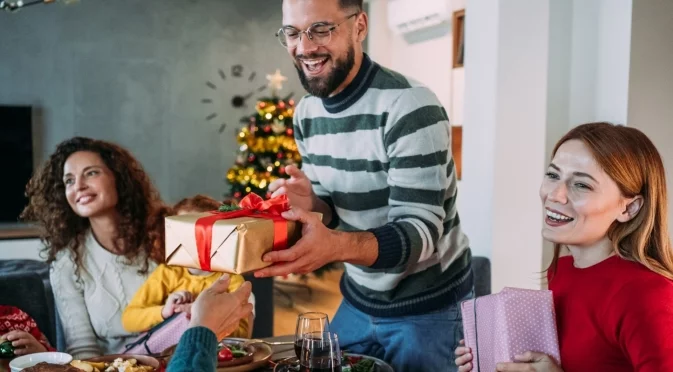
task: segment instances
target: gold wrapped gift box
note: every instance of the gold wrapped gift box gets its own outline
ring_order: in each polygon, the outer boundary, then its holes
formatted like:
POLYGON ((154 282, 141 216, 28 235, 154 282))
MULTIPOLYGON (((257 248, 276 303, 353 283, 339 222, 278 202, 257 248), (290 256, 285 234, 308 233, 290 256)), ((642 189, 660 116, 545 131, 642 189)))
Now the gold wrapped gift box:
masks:
MULTIPOLYGON (((237 218, 217 220, 212 227, 212 242, 210 256, 210 271, 237 274, 243 274, 255 271, 271 265, 262 260, 263 255, 273 250, 274 240, 274 221, 269 219, 250 217, 239 217, 237 218)), ((166 235, 166 264, 190 268, 201 269, 195 234, 195 227, 198 219, 211 215, 213 213, 198 213, 166 217, 165 221, 166 235)), ((287 246, 291 247, 301 236, 301 223, 292 221, 286 221, 287 226, 288 242, 287 246)))

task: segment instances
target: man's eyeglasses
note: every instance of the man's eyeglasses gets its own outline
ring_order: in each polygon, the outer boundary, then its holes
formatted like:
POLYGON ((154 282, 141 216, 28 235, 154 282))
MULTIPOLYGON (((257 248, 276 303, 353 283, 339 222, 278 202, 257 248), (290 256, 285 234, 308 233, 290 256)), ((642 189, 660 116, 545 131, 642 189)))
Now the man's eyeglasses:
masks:
POLYGON ((304 31, 300 31, 290 26, 286 26, 281 28, 277 31, 276 36, 282 46, 290 49, 295 47, 301 42, 301 33, 306 33, 308 39, 316 45, 321 46, 327 45, 331 40, 332 32, 339 26, 353 17, 359 15, 359 12, 349 16, 343 21, 337 24, 316 23, 312 25, 304 31))

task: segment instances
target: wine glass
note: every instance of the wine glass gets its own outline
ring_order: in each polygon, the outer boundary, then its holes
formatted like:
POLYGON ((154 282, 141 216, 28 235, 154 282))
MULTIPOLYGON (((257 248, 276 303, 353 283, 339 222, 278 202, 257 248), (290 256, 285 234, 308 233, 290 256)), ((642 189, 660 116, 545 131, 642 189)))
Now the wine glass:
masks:
POLYGON ((341 353, 338 341, 338 337, 335 333, 327 332, 315 332, 306 334, 302 342, 302 346, 299 359, 301 372, 341 372, 341 353))
POLYGON ((319 312, 308 312, 298 315, 294 343, 295 353, 298 359, 299 359, 302 346, 302 342, 306 334, 314 333, 329 332, 329 322, 327 314, 319 312))

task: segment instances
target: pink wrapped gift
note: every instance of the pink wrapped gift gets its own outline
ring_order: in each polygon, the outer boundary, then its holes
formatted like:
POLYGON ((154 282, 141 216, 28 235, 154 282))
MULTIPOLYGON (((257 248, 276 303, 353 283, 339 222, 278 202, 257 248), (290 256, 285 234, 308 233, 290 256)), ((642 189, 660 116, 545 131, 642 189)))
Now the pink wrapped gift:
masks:
POLYGON ((560 356, 552 292, 548 290, 531 290, 511 288, 505 288, 499 293, 486 296, 462 302, 461 307, 466 347, 471 348, 473 359, 473 371, 496 371, 496 363, 513 361, 515 355, 519 355, 527 351, 532 351, 544 353, 550 356, 560 365, 560 356))
POLYGON ((167 349, 178 344, 181 336, 189 327, 189 320, 186 313, 177 313, 143 333, 135 340, 120 350, 120 354, 147 355, 155 355, 160 354, 167 349))

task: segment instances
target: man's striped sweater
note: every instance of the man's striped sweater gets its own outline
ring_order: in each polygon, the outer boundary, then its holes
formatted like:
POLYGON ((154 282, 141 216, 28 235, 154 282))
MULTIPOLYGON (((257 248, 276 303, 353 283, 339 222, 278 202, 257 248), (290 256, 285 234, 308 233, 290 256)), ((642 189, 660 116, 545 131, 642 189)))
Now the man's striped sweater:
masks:
POLYGON ((412 315, 438 310, 454 304, 472 290, 471 256, 467 238, 462 231, 456 207, 457 188, 454 163, 451 154, 451 132, 447 114, 434 94, 427 88, 373 62, 365 53, 361 67, 355 79, 346 89, 335 96, 323 99, 307 95, 297 105, 294 117, 295 136, 302 159, 302 169, 312 182, 315 193, 331 206, 333 217, 329 227, 347 231, 371 231, 377 239, 379 250, 378 260, 370 268, 345 263, 346 271, 340 283, 343 296, 354 306, 368 315, 386 317, 412 315))

